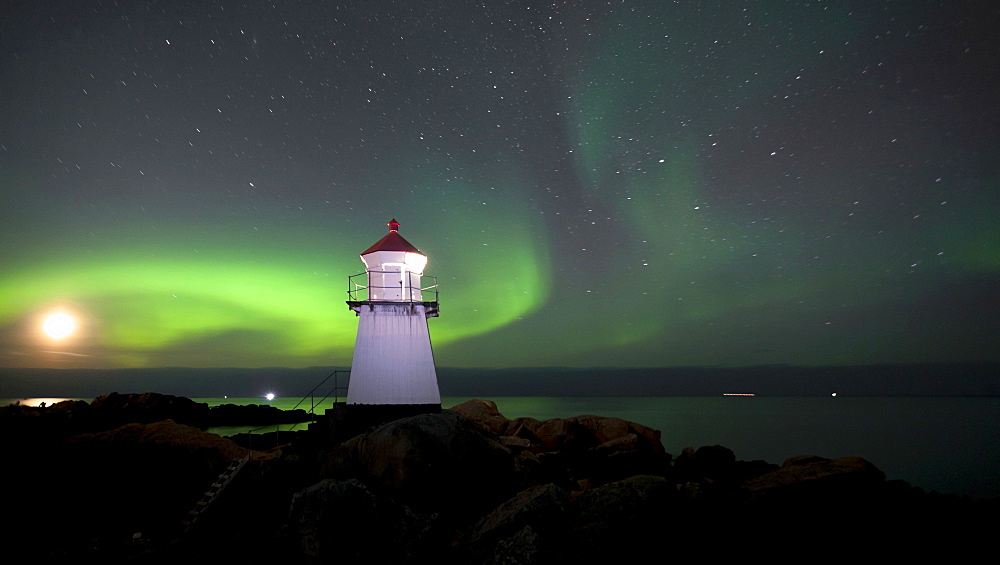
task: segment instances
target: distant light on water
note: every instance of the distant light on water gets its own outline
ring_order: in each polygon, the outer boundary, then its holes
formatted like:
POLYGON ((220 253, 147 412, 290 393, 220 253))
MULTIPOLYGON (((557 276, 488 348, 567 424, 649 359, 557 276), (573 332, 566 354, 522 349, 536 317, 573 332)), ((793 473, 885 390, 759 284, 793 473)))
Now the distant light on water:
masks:
POLYGON ((273 393, 267 393, 265 396, 265 398, 269 401, 273 401, 275 397, 275 394, 273 393))
POLYGON ((71 400, 76 400, 70 398, 48 397, 40 397, 38 398, 26 398, 17 400, 17 404, 21 406, 32 407, 41 407, 52 406, 60 402, 71 400))
POLYGON ((832 397, 836 397, 837 395, 836 391, 835 393, 834 391, 831 395, 832 397))

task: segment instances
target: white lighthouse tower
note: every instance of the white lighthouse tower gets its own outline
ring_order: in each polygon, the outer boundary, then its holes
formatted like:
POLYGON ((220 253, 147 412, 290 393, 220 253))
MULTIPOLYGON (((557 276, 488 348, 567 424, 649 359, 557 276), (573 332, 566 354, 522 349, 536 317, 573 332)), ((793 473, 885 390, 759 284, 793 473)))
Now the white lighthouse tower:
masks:
POLYGON ((364 411, 383 421, 413 414, 440 410, 441 402, 427 322, 427 318, 439 316, 436 285, 422 287, 423 273, 428 258, 399 234, 399 223, 394 219, 388 223, 389 233, 360 255, 366 267, 365 272, 351 278, 348 306, 360 317, 348 390, 347 409, 356 414, 362 406, 368 407, 364 411))

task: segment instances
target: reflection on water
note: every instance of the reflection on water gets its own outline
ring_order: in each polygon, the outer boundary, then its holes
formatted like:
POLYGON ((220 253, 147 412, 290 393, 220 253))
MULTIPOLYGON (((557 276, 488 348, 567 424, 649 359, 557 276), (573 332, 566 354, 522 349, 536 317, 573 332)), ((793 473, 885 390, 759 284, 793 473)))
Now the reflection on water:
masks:
POLYGON ((281 432, 292 431, 302 431, 306 430, 310 422, 302 422, 302 423, 265 426, 232 426, 210 427, 205 431, 225 437, 248 433, 255 434, 264 434, 277 431, 281 432))
POLYGON ((40 397, 38 398, 8 399, 0 399, 0 406, 6 406, 16 404, 21 406, 36 407, 40 407, 51 406, 60 402, 71 400, 80 400, 82 399, 50 397, 40 397))

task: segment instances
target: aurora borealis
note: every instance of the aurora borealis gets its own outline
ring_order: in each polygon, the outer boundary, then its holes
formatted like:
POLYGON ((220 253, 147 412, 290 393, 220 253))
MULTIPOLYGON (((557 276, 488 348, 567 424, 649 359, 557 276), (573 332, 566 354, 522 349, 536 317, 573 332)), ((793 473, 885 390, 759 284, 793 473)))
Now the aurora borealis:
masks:
POLYGON ((400 233, 429 256, 428 272, 440 281, 441 317, 429 322, 437 364, 448 367, 576 366, 583 367, 810 365, 1000 360, 1000 170, 997 8, 987 3, 893 2, 300 2, 23 2, 4 6, 0 127, 0 367, 295 367, 349 365, 358 321, 346 306, 347 277, 363 270, 357 254, 383 236, 390 217, 400 220, 400 233), (41 332, 46 314, 71 312, 79 328, 63 340, 41 332))

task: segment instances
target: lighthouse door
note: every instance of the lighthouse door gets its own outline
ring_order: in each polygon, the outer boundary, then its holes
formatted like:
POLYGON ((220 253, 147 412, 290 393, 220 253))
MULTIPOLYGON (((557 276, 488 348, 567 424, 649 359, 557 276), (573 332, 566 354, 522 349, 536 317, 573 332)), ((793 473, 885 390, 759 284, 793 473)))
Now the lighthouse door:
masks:
POLYGON ((407 283, 410 273, 403 264, 395 263, 383 263, 378 270, 369 270, 369 283, 370 299, 380 301, 409 301, 411 292, 407 283))

